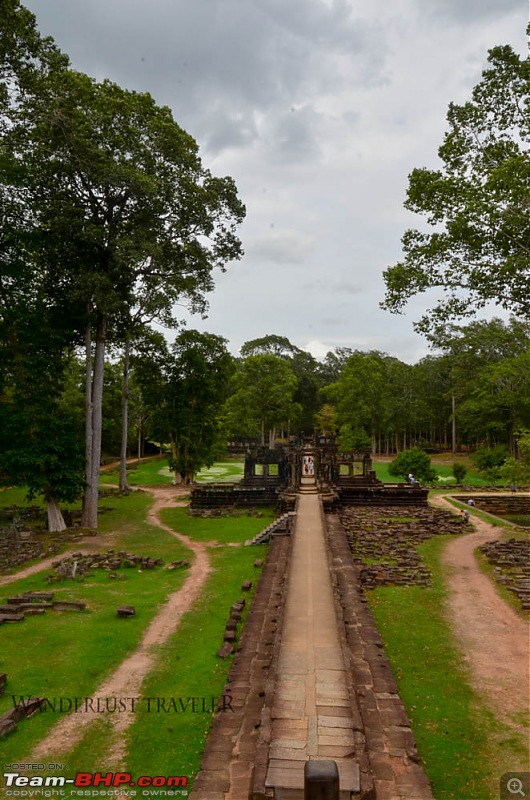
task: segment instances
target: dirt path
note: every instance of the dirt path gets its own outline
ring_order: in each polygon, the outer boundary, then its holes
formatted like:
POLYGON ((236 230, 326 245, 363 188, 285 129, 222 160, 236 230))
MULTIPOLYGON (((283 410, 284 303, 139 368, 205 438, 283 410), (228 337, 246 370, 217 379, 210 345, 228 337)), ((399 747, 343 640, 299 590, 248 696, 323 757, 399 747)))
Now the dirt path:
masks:
MULTIPOLYGON (((474 551, 479 545, 501 538, 503 530, 488 523, 477 517, 471 517, 475 532, 450 541, 443 554, 443 562, 448 568, 449 607, 453 629, 462 646, 464 657, 470 668, 475 688, 502 720, 521 733, 521 715, 528 712, 530 629, 526 620, 522 617, 503 600, 495 588, 493 581, 480 570, 474 551)), ((454 506, 447 502, 442 495, 430 499, 434 505, 454 510, 454 506)))
POLYGON ((22 579, 52 568, 53 564, 74 554, 82 551, 87 553, 100 551, 102 547, 109 548, 113 542, 113 534, 107 533, 101 536, 97 535, 89 538, 85 538, 63 552, 57 553, 30 566, 25 567, 10 575, 0 576, 0 587, 4 586, 22 579))
MULTIPOLYGON (((175 497, 177 490, 174 486, 161 487, 150 487, 146 489, 154 496, 155 501, 147 516, 148 522, 169 532, 194 552, 195 558, 183 586, 168 598, 166 603, 151 622, 136 650, 126 658, 93 695, 94 699, 101 698, 129 698, 139 696, 142 683, 145 677, 154 666, 157 655, 157 646, 165 642, 176 630, 183 614, 189 610, 198 597, 211 570, 205 544, 195 542, 183 535, 177 533, 160 521, 159 513, 162 508, 183 505, 175 497)), ((97 713, 79 711, 61 719, 36 747, 27 763, 56 758, 58 753, 69 752, 80 742, 88 726, 102 715, 97 713)), ((107 715, 114 728, 114 744, 107 756, 108 765, 121 766, 125 755, 124 733, 134 720, 134 714, 130 711, 107 715)))

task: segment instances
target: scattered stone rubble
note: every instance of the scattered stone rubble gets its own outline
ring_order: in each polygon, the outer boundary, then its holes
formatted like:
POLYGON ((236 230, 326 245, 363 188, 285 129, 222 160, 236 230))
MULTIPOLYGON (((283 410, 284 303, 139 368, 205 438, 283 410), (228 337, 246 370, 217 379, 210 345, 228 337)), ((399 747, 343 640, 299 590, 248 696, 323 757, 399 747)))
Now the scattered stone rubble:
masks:
POLYGON ((0 529, 0 574, 10 574, 14 568, 22 566, 31 560, 48 557, 60 552, 65 542, 73 539, 65 533, 59 534, 50 534, 42 530, 38 531, 29 529, 23 520, 17 518, 12 524, 0 529))
POLYGON ((240 599, 230 607, 230 616, 227 622, 223 638, 223 644, 216 654, 219 658, 226 658, 234 652, 237 635, 237 627, 242 617, 243 610, 246 604, 246 599, 240 599))
MULTIPOLYGON (((123 579, 125 575, 119 574, 118 570, 125 569, 150 570, 163 565, 163 559, 137 555, 123 551, 116 553, 112 548, 103 553, 97 553, 85 554, 78 552, 53 563, 54 572, 49 575, 47 579, 50 583, 68 579, 83 580, 92 574, 94 570, 106 570, 109 574, 109 578, 119 578, 123 579)), ((167 565, 167 570, 173 570, 177 568, 186 568, 190 566, 190 562, 185 560, 178 560, 167 565)))
MULTIPOLYGON (((0 739, 15 730, 19 721, 24 718, 32 716, 40 710, 46 702, 45 698, 31 697, 17 702, 13 707, 0 716, 0 739)), ((1 678, 8 678, 4 674, 1 678)))
POLYGON ((517 540, 513 538, 506 541, 501 541, 486 543, 478 548, 486 557, 488 561, 493 567, 495 579, 516 595, 521 603, 522 610, 530 610, 530 540, 517 540))
POLYGON ((65 611, 82 611, 86 609, 86 603, 76 601, 54 600, 54 593, 48 592, 27 592, 7 598, 5 604, 0 604, 0 624, 20 622, 24 620, 27 616, 42 615, 48 610, 65 611))
POLYGON ((456 516, 450 512, 429 507, 382 507, 373 509, 366 507, 350 507, 344 510, 340 517, 341 524, 345 530, 354 561, 359 567, 361 584, 368 589, 383 585, 428 586, 431 582, 430 572, 417 552, 417 545, 435 535, 464 533, 466 526, 464 519, 456 516))
MULTIPOLYGON (((0 510, 0 574, 11 574, 13 570, 20 567, 33 560, 46 558, 62 552, 68 543, 80 542, 87 536, 95 536, 98 531, 79 528, 81 510, 64 510, 63 515, 67 528, 64 532, 51 533, 47 529, 47 515, 41 506, 11 506, 0 510)), ((111 506, 100 506, 99 514, 113 510, 111 506)))

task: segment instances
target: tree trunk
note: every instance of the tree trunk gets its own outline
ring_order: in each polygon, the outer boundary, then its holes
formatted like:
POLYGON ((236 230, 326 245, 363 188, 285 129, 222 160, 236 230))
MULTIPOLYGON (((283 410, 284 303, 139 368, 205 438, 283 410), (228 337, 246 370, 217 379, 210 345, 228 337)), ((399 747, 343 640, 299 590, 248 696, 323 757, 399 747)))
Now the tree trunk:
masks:
POLYGON ((452 437, 452 452, 456 453, 457 444, 456 439, 456 403, 454 389, 452 387, 451 392, 452 421, 451 419, 452 425, 451 429, 452 437))
MULTIPOLYGON (((171 454, 172 460, 175 465, 177 456, 177 450, 175 438, 173 434, 171 434, 171 439, 170 443, 171 449, 171 454)), ((178 485, 183 482, 183 478, 179 470, 174 467, 174 474, 173 485, 178 485)))
POLYGON ((55 498, 52 497, 47 499, 47 508, 48 530, 51 532, 60 532, 65 530, 67 526, 66 525, 60 508, 55 498))
POLYGON ((82 511, 82 523, 85 527, 86 507, 88 500, 88 488, 90 484, 92 471, 92 425, 93 421, 92 416, 92 348, 91 329, 90 312, 85 332, 85 357, 86 361, 85 366, 85 480, 86 488, 83 496, 82 511))
POLYGON ((107 327, 107 320, 106 316, 100 316, 98 320, 92 384, 92 435, 91 458, 91 468, 85 491, 83 514, 83 527, 97 528, 97 511, 101 454, 102 424, 102 408, 105 350, 107 327))
POLYGON ((127 451, 128 429, 128 410, 129 388, 129 372, 130 350, 130 338, 127 333, 125 341, 124 356, 122 399, 122 425, 121 440, 120 463, 120 475, 119 486, 121 491, 130 491, 127 481, 127 451))
POLYGON ((261 423, 261 445, 264 446, 265 444, 265 422, 264 418, 262 418, 261 423))

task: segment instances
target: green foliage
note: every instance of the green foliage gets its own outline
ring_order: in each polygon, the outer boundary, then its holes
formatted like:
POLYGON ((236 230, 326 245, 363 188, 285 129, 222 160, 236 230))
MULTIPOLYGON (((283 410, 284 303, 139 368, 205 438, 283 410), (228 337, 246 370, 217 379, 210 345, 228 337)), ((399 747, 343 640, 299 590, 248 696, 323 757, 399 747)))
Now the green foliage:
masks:
POLYGON ((428 454, 418 448, 412 448, 401 452, 389 465, 389 473, 392 475, 397 475, 405 477, 411 472, 416 480, 427 482, 433 482, 437 480, 437 473, 431 464, 431 460, 428 454))
POLYGON ((71 339, 68 329, 60 327, 56 308, 48 306, 36 292, 30 293, 23 302, 15 292, 7 292, 0 297, 0 360, 2 376, 0 380, 0 479, 6 485, 26 486, 30 497, 41 496, 47 501, 73 502, 83 490, 83 442, 81 421, 71 403, 72 397, 68 387, 72 362, 67 349, 71 339))
POLYGON ((366 430, 370 435, 374 435, 383 419, 385 394, 386 363, 382 355, 376 351, 367 353, 355 352, 348 359, 339 377, 338 381, 325 388, 322 392, 324 400, 334 405, 337 411, 337 419, 340 429, 346 426, 345 430, 366 430))
POLYGON ((265 431, 274 431, 277 426, 294 427, 300 408, 295 402, 294 398, 298 383, 297 379, 290 366, 283 358, 272 354, 260 354, 247 357, 240 365, 234 379, 233 393, 226 403, 224 411, 226 428, 231 433, 239 435, 261 436, 262 443, 265 443, 265 431))
POLYGON ((508 451, 506 445, 498 445, 494 447, 479 447, 473 457, 473 459, 478 469, 485 472, 492 472, 502 465, 508 456, 508 451))
POLYGON ((349 425, 346 424, 341 426, 338 439, 339 448, 344 451, 350 451, 361 452, 370 451, 372 446, 372 441, 370 435, 362 428, 353 428, 349 425))
POLYGON ((524 484, 530 480, 530 468, 520 460, 513 457, 508 457, 502 465, 498 469, 498 476, 504 481, 511 484, 524 484))
POLYGON ((501 479, 512 484, 524 484, 530 482, 530 430, 523 429, 516 434, 517 449, 519 457, 510 456, 497 468, 499 476, 501 479))
POLYGON ((166 403, 165 408, 166 424, 172 448, 170 467, 181 475, 187 483, 191 481, 195 473, 203 466, 210 466, 218 455, 220 430, 218 417, 226 396, 230 377, 234 368, 233 360, 226 348, 226 340, 216 335, 185 329, 177 338, 173 346, 172 356, 167 366, 166 403))
MULTIPOLYGON (((234 231, 246 214, 231 177, 215 178, 201 163, 196 142, 175 122, 168 107, 158 107, 149 94, 127 91, 107 80, 100 83, 70 68, 51 43, 39 41, 33 16, 9 0, 7 22, 8 34, 0 95, 0 120, 3 135, 1 204, 3 256, 9 268, 0 288, 12 297, 22 277, 31 292, 18 294, 21 301, 38 293, 50 305, 62 307, 73 339, 78 343, 85 337, 90 402, 87 406, 86 485, 83 524, 95 526, 97 522, 97 482, 101 449, 104 348, 112 337, 119 341, 133 333, 134 316, 168 323, 175 303, 184 303, 193 311, 205 312, 205 294, 213 288, 212 271, 241 256, 241 244, 234 231), (91 336, 95 341, 95 355, 91 362, 91 336)), ((107 429, 105 436, 114 439, 116 433, 107 429)))
POLYGON ((524 429, 519 430, 516 436, 517 446, 520 456, 521 460, 526 467, 530 467, 530 430, 524 429))
POLYGON ((326 436, 334 436, 337 432, 337 414, 333 406, 326 402, 321 408, 319 412, 315 415, 314 422, 314 427, 326 436))
POLYGON ((460 462, 455 462, 452 467, 452 471, 455 478, 457 484, 462 484, 467 473, 467 469, 466 465, 460 462))
POLYGON ((240 354, 242 358, 246 358, 257 355, 270 354, 289 359, 296 355, 304 352, 294 345, 285 337, 272 334, 245 342, 240 349, 240 354))
POLYGON ((315 414, 320 406, 319 388, 323 385, 318 363, 312 355, 294 345, 285 337, 274 335, 268 335, 244 343, 240 349, 240 355, 245 359, 250 356, 263 355, 274 355, 284 359, 288 363, 296 377, 298 382, 293 400, 300 408, 297 422, 303 430, 310 431, 313 427, 315 414))
POLYGON ((518 56, 510 46, 498 46, 489 51, 489 67, 473 91, 471 100, 461 106, 451 103, 447 117, 450 128, 438 153, 444 165, 440 170, 416 169, 410 174, 406 208, 425 217, 435 230, 432 234, 409 229, 402 238, 405 259, 384 272, 387 292, 383 307, 393 312, 399 312, 410 298, 431 288, 444 290, 444 297, 418 324, 419 331, 431 330, 449 319, 469 316, 491 301, 521 317, 529 315, 529 277, 528 252, 530 241, 530 225, 527 212, 530 171, 529 140, 529 107, 530 61, 518 56))

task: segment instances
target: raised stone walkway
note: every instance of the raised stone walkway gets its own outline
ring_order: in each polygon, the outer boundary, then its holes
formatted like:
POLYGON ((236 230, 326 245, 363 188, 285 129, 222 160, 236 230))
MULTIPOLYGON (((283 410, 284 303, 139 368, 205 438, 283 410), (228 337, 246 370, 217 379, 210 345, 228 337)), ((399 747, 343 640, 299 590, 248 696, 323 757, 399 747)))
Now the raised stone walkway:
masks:
POLYGON ((304 785, 304 762, 309 759, 334 759, 338 764, 341 791, 349 799, 352 792, 359 792, 359 767, 348 755, 354 751, 353 724, 350 708, 348 681, 338 629, 325 544, 321 505, 317 494, 304 493, 299 496, 284 622, 272 711, 272 736, 266 786, 282 789, 297 789, 296 793, 283 791, 281 797, 299 797, 304 785))
POLYGON ((272 542, 268 558, 233 665, 227 689, 233 693, 234 714, 217 714, 190 800, 304 800, 304 763, 309 760, 332 760, 337 763, 340 780, 340 800, 432 800, 430 784, 421 766, 407 715, 401 702, 376 626, 359 583, 358 570, 351 557, 345 534, 336 515, 325 515, 312 478, 302 478, 294 534, 272 542))

